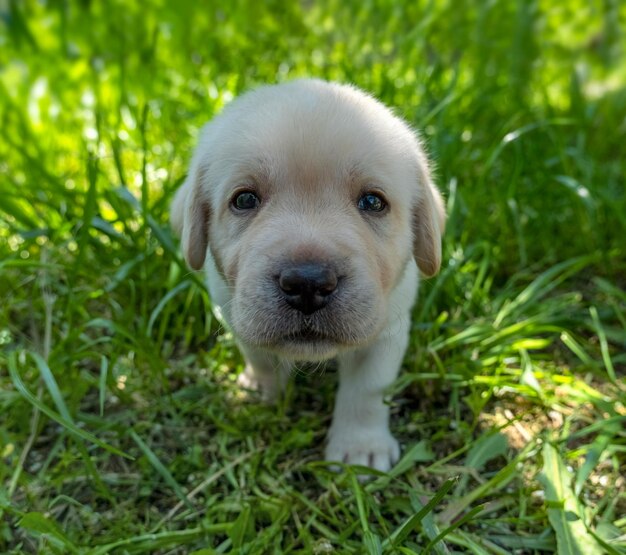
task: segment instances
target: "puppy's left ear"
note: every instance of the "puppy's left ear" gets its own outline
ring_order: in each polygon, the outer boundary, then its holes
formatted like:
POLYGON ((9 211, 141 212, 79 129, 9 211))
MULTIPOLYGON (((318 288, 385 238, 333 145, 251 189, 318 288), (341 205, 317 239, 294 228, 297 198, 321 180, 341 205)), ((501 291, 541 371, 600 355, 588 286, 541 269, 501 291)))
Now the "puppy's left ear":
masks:
POLYGON ((413 248, 414 256, 421 274, 426 277, 431 277, 439 271, 441 264, 441 254, 442 250, 441 243, 444 230, 446 216, 442 196, 433 183, 429 172, 426 168, 426 160, 420 160, 420 170, 418 176, 420 183, 420 196, 417 200, 413 214, 413 231, 414 241, 413 248))
POLYGON ((170 220, 173 230, 181 239, 182 250, 186 261, 192 269, 199 270, 203 267, 208 246, 208 239, 210 208, 208 200, 205 196, 201 181, 204 173, 198 160, 194 160, 186 180, 176 193, 171 206, 170 220))

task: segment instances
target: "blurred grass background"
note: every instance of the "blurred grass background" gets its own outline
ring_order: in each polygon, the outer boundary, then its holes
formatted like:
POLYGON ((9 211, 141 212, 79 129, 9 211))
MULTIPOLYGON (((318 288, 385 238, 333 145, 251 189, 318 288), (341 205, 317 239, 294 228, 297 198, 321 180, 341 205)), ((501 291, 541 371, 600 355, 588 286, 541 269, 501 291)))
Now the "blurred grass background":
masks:
POLYGON ((626 4, 617 0, 542 2, 537 0, 317 2, 3 1, 0 8, 0 551, 14 553, 547 553, 624 553, 626 544, 626 385, 626 61, 626 4), (434 161, 450 214, 442 273, 423 286, 405 370, 394 389, 394 424, 407 454, 392 474, 361 485, 350 470, 336 476, 318 462, 332 404, 334 376, 301 378, 277 409, 243 397, 232 382, 242 363, 229 335, 213 320, 201 277, 186 270, 167 224, 168 204, 185 171, 200 126, 238 94, 255 86, 305 76, 350 82, 369 91, 421 130, 434 161))

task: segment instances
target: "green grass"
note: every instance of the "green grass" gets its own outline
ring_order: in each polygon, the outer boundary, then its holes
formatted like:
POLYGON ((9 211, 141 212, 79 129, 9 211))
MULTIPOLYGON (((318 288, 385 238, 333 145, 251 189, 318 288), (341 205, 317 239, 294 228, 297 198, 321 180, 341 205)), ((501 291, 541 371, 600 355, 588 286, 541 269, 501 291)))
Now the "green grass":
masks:
POLYGON ((565 554, 626 553, 626 65, 626 4, 617 0, 548 3, 530 0, 381 2, 246 2, 198 5, 194 2, 40 2, 0 1, 0 551, 4 553, 384 553, 565 554), (258 84, 300 77, 315 76, 358 84, 392 106, 424 133, 450 213, 442 272, 422 286, 410 347, 392 396, 393 428, 405 455, 392 472, 361 484, 353 468, 336 475, 320 460, 337 377, 300 374, 277 407, 267 407, 234 385, 243 364, 231 338, 213 317, 201 277, 186 269, 167 223, 168 202, 183 177, 199 127, 236 95, 258 84))

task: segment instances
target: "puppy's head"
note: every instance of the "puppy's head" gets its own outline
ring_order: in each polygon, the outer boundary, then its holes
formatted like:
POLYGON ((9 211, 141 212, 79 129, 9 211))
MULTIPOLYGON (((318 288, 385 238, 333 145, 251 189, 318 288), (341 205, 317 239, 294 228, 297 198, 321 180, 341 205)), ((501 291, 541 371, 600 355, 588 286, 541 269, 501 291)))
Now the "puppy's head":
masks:
POLYGON ((184 254, 191 268, 201 269, 209 249, 216 266, 234 296, 225 310, 232 326, 244 342, 304 360, 328 358, 343 348, 365 344, 378 334, 387 320, 387 300, 413 256, 423 275, 431 276, 439 270, 444 213, 440 195, 431 181, 427 160, 413 132, 380 103, 352 87, 307 80, 260 88, 237 99, 204 129, 185 184, 176 195, 172 208, 172 225, 181 235, 184 254))

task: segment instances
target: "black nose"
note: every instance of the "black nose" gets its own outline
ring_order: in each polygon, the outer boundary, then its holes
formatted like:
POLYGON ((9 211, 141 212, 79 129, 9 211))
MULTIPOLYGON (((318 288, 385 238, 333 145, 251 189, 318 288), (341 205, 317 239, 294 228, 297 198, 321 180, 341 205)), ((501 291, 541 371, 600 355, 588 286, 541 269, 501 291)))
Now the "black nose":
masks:
POLYGON ((335 271, 323 264, 309 262, 290 266, 282 270, 278 278, 278 284, 287 304, 306 315, 311 314, 325 306, 329 301, 332 293, 337 289, 338 279, 335 271))

